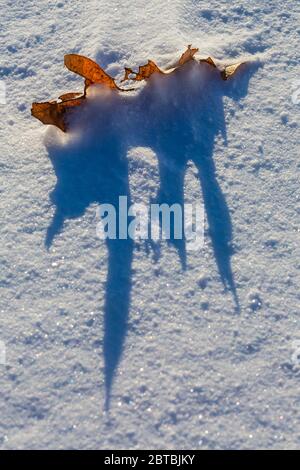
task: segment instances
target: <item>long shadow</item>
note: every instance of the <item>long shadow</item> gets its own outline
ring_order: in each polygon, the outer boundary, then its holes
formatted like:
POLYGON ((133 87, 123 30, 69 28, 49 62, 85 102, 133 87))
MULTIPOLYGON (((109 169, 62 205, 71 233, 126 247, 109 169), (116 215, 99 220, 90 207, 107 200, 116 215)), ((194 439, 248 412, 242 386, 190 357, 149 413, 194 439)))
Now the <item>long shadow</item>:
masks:
MULTIPOLYGON (((183 183, 187 162, 192 159, 199 171, 199 177, 215 258, 222 282, 232 293, 237 310, 239 306, 230 260, 231 255, 232 225, 227 204, 216 177, 213 153, 215 139, 218 134, 222 134, 226 144, 226 133, 223 102, 225 94, 236 100, 246 95, 249 79, 255 67, 240 70, 231 81, 223 82, 217 73, 206 65, 199 67, 192 62, 171 76, 153 77, 141 91, 133 95, 109 92, 97 87, 93 88, 84 108, 74 112, 70 122, 71 131, 68 143, 60 144, 59 130, 51 130, 46 142, 48 151, 57 179, 56 185, 51 195, 51 200, 55 207, 55 214, 47 232, 45 243, 48 248, 55 237, 63 228, 65 219, 80 217, 91 203, 111 203, 118 210, 119 196, 127 196, 130 206, 130 194, 128 168, 126 154, 129 149, 138 145, 152 148, 157 155, 160 175, 160 185, 157 196, 157 202, 184 204, 183 183)), ((107 240, 108 258, 108 271, 105 295, 104 320, 104 353, 106 398, 105 407, 109 408, 111 389, 115 372, 121 358, 127 331, 131 290, 131 271, 134 243, 131 239, 121 240, 107 240)), ((184 270, 186 266, 185 241, 173 239, 169 240, 176 246, 184 270)))

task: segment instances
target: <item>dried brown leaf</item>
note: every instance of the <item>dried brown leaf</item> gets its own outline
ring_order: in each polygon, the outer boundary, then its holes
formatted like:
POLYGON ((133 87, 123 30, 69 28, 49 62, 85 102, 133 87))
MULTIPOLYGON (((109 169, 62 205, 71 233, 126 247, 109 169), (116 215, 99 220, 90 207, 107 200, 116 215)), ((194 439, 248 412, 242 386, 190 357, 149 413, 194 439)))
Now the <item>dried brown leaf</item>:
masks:
MULTIPOLYGON (((58 127, 65 132, 67 129, 67 116, 69 112, 73 107, 80 106, 84 101, 86 97, 86 91, 88 87, 94 84, 101 84, 113 90, 124 91, 132 91, 132 89, 123 89, 118 86, 113 78, 109 75, 95 62, 87 57, 75 54, 65 55, 65 64, 68 69, 80 75, 85 78, 84 92, 65 93, 58 98, 59 101, 52 101, 41 103, 33 103, 31 113, 35 117, 45 124, 52 124, 58 127)), ((147 64, 140 66, 138 72, 134 72, 131 68, 126 67, 124 77, 121 83, 128 80, 139 81, 146 80, 156 73, 164 75, 171 74, 179 69, 186 63, 194 59, 194 55, 198 52, 198 48, 193 48, 190 44, 187 49, 181 56, 176 67, 163 71, 152 60, 148 60, 147 64)), ((226 80, 235 74, 236 72, 243 63, 238 63, 227 66, 221 70, 217 66, 213 58, 209 57, 198 62, 205 63, 214 68, 218 69, 223 80, 226 80)))

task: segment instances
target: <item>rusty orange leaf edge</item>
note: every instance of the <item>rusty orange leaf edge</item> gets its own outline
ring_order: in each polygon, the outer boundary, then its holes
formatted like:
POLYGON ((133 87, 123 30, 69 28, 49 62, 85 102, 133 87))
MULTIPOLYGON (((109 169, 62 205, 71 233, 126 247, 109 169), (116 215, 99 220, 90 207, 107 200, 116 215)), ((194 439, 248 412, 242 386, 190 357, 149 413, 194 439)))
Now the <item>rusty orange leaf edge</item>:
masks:
MULTIPOLYGON (((86 98, 87 89, 92 85, 97 84, 101 84, 107 88, 121 92, 133 91, 134 88, 127 89, 121 88, 111 76, 107 73, 95 62, 89 58, 76 54, 69 54, 64 56, 64 65, 71 71, 81 76, 85 79, 83 92, 72 92, 63 94, 56 100, 32 104, 31 114, 45 124, 51 124, 66 132, 68 128, 67 119, 68 113, 75 107, 82 105, 86 98)), ((199 48, 193 48, 190 44, 172 69, 164 70, 160 69, 154 61, 148 60, 147 64, 140 66, 137 72, 128 67, 125 67, 124 77, 120 82, 148 80, 153 74, 169 75, 179 70, 182 66, 191 61, 196 61, 195 56, 199 48)), ((197 61, 200 64, 205 64, 219 71, 220 75, 223 80, 227 80, 234 75, 237 71, 245 62, 234 63, 220 68, 212 57, 205 58, 197 61)))

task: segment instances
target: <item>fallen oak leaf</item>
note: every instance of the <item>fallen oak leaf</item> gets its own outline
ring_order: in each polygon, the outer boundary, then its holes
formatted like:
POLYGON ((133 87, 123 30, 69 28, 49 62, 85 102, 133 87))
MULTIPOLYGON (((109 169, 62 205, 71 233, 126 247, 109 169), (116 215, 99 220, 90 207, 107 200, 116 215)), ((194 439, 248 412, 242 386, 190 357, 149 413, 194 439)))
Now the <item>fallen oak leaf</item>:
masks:
MULTIPOLYGON (((75 54, 69 54, 65 56, 65 64, 68 69, 84 77, 85 81, 84 93, 66 93, 60 96, 58 101, 51 101, 43 103, 33 103, 31 113, 35 117, 45 124, 51 124, 55 125, 65 132, 67 129, 67 114, 72 107, 81 105, 86 97, 86 91, 88 87, 94 84, 101 84, 111 89, 122 91, 132 91, 135 89, 124 89, 119 87, 113 78, 109 75, 95 62, 87 57, 75 54)), ((194 55, 198 52, 198 48, 192 48, 190 44, 187 49, 180 58, 176 66, 171 69, 163 71, 152 60, 148 60, 147 64, 140 66, 138 72, 134 72, 131 68, 126 67, 124 77, 121 82, 129 80, 140 81, 149 79, 154 73, 158 73, 162 75, 168 75, 178 70, 186 63, 194 59, 194 55), (134 74, 134 78, 129 76, 134 74)), ((200 59, 199 63, 206 63, 219 71, 222 79, 226 80, 235 74, 241 65, 246 64, 243 62, 229 65, 220 70, 212 58, 210 57, 204 59, 200 59)))

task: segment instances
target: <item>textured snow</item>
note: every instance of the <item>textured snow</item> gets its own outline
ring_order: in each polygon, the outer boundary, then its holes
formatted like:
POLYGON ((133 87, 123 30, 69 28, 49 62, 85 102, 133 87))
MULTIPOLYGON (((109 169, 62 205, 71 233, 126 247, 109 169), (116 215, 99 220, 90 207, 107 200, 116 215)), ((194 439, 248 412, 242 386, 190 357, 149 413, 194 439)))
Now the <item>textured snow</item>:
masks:
POLYGON ((300 105, 292 101, 293 87, 299 77, 299 5, 293 1, 262 2, 174 0, 170 1, 35 1, 1 3, 0 79, 6 84, 7 105, 1 104, 1 272, 1 339, 6 345, 6 365, 0 365, 0 441, 2 449, 141 448, 162 449, 299 448, 299 387, 300 369, 295 358, 295 342, 300 339, 299 165, 298 154, 300 105), (221 59, 251 58, 253 64, 230 83, 204 88, 208 79, 191 70, 169 86, 156 83, 149 94, 146 88, 127 98, 103 97, 99 89, 91 92, 87 113, 74 121, 74 132, 65 137, 55 128, 46 128, 30 116, 31 102, 58 97, 62 92, 80 90, 83 81, 63 68, 63 54, 77 52, 95 59, 112 74, 121 78, 123 66, 138 66, 151 57, 163 68, 173 63, 188 44, 199 47, 201 56, 208 54, 221 59), (162 242, 158 245, 124 242, 109 247, 96 237, 96 209, 100 201, 106 202, 129 190, 133 201, 146 201, 158 195, 202 201, 206 207, 205 247, 198 253, 184 252, 182 245, 162 242), (186 173, 177 171, 182 154, 191 159, 186 173), (162 185, 157 168, 161 165, 166 179, 162 185), (202 152, 211 152, 211 159, 202 161, 202 152), (215 196, 220 204, 215 212, 215 196))

